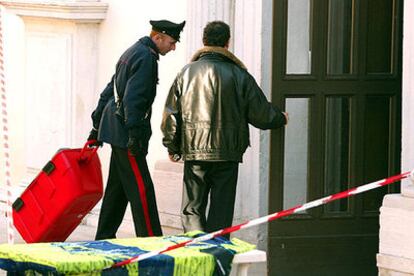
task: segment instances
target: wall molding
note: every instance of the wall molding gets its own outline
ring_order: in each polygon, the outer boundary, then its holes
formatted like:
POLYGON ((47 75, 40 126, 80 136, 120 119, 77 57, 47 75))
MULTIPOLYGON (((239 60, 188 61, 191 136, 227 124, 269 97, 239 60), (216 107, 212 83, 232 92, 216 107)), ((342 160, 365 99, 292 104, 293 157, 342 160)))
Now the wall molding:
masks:
POLYGON ((91 1, 74 2, 60 1, 42 1, 42 2, 14 0, 10 0, 6 1, 1 1, 1 4, 17 15, 24 17, 33 17, 57 19, 69 20, 87 23, 98 23, 105 19, 108 7, 108 3, 102 3, 98 1, 93 2, 91 1))

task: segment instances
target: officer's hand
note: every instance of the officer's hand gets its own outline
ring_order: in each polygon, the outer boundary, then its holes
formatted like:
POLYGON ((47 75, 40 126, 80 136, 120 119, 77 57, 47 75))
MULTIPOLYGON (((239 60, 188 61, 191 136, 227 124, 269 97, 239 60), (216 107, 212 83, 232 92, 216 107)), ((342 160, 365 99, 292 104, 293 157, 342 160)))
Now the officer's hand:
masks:
POLYGON ((99 147, 103 145, 102 141, 98 141, 98 130, 97 130, 93 128, 90 132, 88 137, 87 140, 88 141, 95 141, 89 146, 95 146, 99 147))
POLYGON ((132 155, 145 154, 145 152, 143 140, 143 134, 140 128, 133 128, 129 130, 129 139, 127 145, 129 151, 132 155))

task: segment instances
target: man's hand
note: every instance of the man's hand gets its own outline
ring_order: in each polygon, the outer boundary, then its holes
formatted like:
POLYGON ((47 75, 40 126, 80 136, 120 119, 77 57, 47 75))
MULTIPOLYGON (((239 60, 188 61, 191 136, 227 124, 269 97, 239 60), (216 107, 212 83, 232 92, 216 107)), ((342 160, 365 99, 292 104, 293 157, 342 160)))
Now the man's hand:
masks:
POLYGON ((132 155, 145 154, 143 155, 147 154, 145 152, 143 138, 143 134, 140 128, 134 127, 136 128, 131 128, 129 131, 129 139, 127 145, 128 149, 132 155))
POLYGON ((181 159, 181 155, 176 153, 175 154, 171 153, 169 153, 169 157, 170 161, 175 162, 177 162, 181 159))
POLYGON ((98 130, 94 128, 91 129, 93 130, 91 130, 87 139, 87 141, 95 141, 94 143, 89 146, 95 146, 99 147, 103 145, 102 141, 98 141, 98 130))
POLYGON ((289 121, 289 114, 286 112, 281 112, 283 113, 285 117, 286 123, 285 125, 287 125, 289 121))

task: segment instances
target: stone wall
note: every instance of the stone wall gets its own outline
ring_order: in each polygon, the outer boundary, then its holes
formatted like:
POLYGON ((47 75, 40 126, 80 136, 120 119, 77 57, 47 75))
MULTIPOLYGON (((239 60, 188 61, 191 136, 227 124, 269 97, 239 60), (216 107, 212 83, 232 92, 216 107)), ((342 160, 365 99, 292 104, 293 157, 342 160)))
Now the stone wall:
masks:
MULTIPOLYGON (((402 189, 401 194, 386 195, 380 210, 380 237, 379 252, 377 256, 377 263, 380 275, 400 276, 405 275, 414 275, 414 184, 413 179, 406 179, 402 181, 402 189)), ((402 144, 402 167, 401 171, 404 172, 414 169, 414 110, 413 106, 414 102, 414 82, 413 78, 414 72, 414 1, 404 1, 404 5, 403 66, 403 83, 402 144)))

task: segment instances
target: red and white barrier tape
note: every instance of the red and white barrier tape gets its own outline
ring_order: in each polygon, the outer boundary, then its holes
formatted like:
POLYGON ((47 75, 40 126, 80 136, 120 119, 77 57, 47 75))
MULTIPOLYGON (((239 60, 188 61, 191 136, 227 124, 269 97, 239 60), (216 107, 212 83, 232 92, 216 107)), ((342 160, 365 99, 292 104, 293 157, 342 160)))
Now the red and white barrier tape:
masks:
POLYGON ((9 244, 14 244, 14 227, 12 215, 12 193, 10 161, 10 150, 9 143, 8 124, 7 101, 5 85, 4 66, 3 43, 2 14, 2 10, 0 6, 0 86, 1 108, 3 143, 4 156, 5 168, 5 178, 7 193, 7 208, 6 212, 7 220, 7 239, 9 244))
POLYGON ((345 191, 312 201, 308 203, 262 217, 237 225, 233 226, 208 234, 199 237, 194 239, 163 248, 162 250, 151 251, 126 260, 114 264, 107 269, 123 266, 132 263, 141 261, 166 252, 192 244, 212 239, 218 236, 220 236, 257 225, 275 220, 282 217, 301 212, 305 210, 319 206, 333 201, 351 196, 394 183, 411 175, 412 180, 414 180, 414 170, 410 172, 407 172, 361 186, 345 191))

